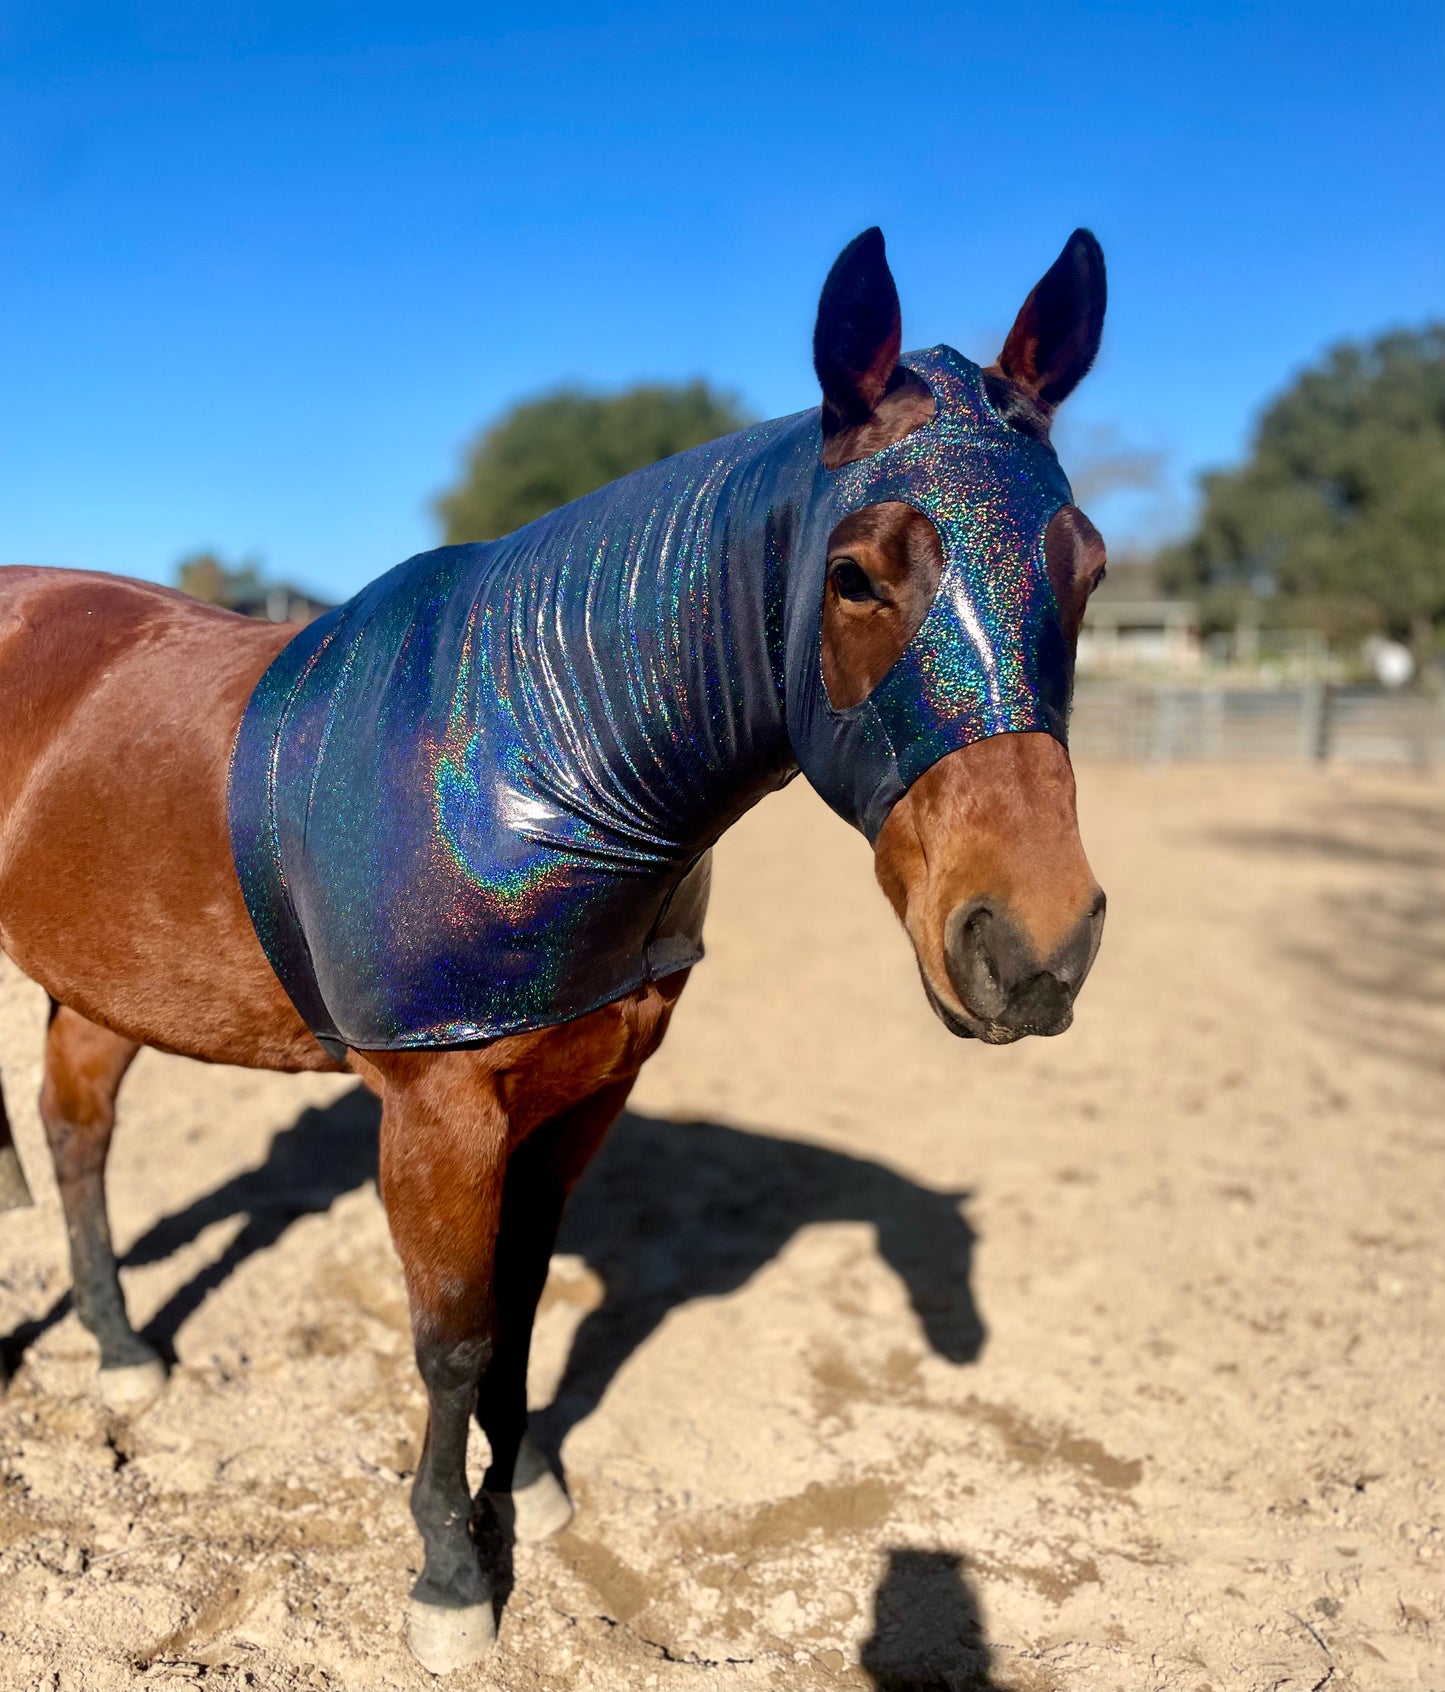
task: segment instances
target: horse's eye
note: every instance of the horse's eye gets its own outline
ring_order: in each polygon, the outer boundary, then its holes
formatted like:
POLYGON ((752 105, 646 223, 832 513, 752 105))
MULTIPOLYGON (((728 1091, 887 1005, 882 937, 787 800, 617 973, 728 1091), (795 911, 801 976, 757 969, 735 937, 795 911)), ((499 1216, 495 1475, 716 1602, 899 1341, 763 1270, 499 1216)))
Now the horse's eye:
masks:
POLYGON ((836 591, 841 598, 854 602, 878 599, 879 596, 872 581, 864 570, 852 558, 843 558, 836 562, 832 571, 832 579, 836 591))

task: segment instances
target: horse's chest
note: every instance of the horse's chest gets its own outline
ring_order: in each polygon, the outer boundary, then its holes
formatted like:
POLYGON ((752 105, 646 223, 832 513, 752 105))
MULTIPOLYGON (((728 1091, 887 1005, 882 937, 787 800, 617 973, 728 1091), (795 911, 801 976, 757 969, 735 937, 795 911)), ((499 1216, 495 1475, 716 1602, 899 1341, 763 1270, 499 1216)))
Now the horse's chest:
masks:
POLYGON ((685 969, 660 981, 649 982, 596 1011, 567 1023, 499 1040, 494 1048, 499 1092, 515 1134, 523 1138, 541 1122, 554 1118, 609 1086, 632 1079, 661 1043, 688 973, 685 969))

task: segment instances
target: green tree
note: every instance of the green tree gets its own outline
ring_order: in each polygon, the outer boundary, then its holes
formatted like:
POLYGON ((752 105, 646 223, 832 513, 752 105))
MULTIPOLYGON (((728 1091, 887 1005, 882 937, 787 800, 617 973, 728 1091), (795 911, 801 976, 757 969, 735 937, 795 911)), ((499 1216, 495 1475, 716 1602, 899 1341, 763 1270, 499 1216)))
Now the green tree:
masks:
POLYGON ((468 452, 461 482, 435 502, 447 542, 488 540, 501 536, 554 508, 641 467, 740 428, 747 422, 733 399, 696 380, 686 385, 641 385, 610 396, 568 388, 518 404, 480 435, 468 452))
POLYGON ((1339 637, 1379 630, 1411 641, 1422 658, 1437 647, 1445 621, 1445 324, 1432 324, 1419 331, 1389 333, 1368 344, 1340 344, 1265 410, 1245 465, 1202 478, 1203 505, 1196 534, 1161 557, 1161 576, 1173 589, 1196 592, 1223 620, 1249 599, 1266 601, 1269 621, 1314 624, 1339 637))
POLYGON ((237 566, 230 566, 211 551, 202 551, 183 558, 176 566, 177 585, 185 592, 208 603, 230 608, 259 599, 264 595, 265 587, 256 564, 248 560, 237 566))

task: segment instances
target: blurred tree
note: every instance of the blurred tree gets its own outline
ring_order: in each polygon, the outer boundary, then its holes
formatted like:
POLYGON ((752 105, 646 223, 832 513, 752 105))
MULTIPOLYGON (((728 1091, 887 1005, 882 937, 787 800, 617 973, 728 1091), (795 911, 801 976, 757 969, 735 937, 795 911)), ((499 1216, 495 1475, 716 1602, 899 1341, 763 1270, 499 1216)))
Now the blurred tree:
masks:
POLYGON ((518 404, 481 434, 469 451, 461 482, 435 502, 447 543, 495 539, 554 508, 641 467, 740 428, 747 422, 734 399, 696 380, 686 385, 641 385, 610 396, 568 388, 518 404))
POLYGON ((331 608, 331 604, 285 582, 268 579, 253 559, 231 567, 211 551, 204 551, 184 557, 176 567, 177 586, 202 601, 250 616, 275 622, 303 624, 331 608))
POLYGON ((1161 577, 1173 590, 1197 593, 1219 621, 1232 620, 1247 599, 1270 601, 1268 621, 1317 624, 1338 637, 1379 630, 1410 641, 1421 658, 1437 648, 1445 622, 1445 324, 1432 324, 1417 332, 1394 332, 1367 344, 1349 343, 1333 349, 1264 412, 1246 464, 1202 478, 1203 506, 1196 534, 1160 556, 1161 577))
POLYGON ((210 604, 231 608, 264 599, 266 591, 256 564, 248 560, 237 567, 227 566, 215 553, 202 551, 183 558, 176 566, 177 585, 185 592, 210 604))

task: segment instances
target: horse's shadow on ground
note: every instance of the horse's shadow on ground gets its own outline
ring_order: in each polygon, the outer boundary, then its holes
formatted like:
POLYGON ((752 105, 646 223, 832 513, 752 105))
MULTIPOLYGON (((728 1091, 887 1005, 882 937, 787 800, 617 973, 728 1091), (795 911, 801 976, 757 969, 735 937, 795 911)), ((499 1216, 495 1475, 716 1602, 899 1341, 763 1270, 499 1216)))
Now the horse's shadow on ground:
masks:
MULTIPOLYGON (((174 1292, 140 1332, 173 1364, 176 1336, 181 1326, 248 1258, 275 1245, 296 1219, 329 1209, 336 1199, 364 1184, 376 1171, 379 1115, 374 1099, 358 1086, 326 1107, 305 1109, 290 1126, 275 1133, 263 1164, 238 1174, 150 1227, 119 1260, 123 1269, 161 1262, 196 1239, 208 1227, 241 1216, 244 1223, 222 1253, 174 1292)), ((22 1324, 0 1340, 0 1366, 12 1373, 29 1347, 68 1313, 71 1303, 68 1291, 39 1317, 22 1324)))
MULTIPOLYGON (((552 1450, 598 1403, 619 1370, 673 1309, 695 1299, 722 1297, 739 1289, 809 1223, 852 1220, 873 1226, 882 1257, 901 1278, 934 1352, 956 1364, 976 1359, 985 1337, 970 1288, 973 1233, 959 1210, 964 1195, 927 1188, 873 1160, 827 1147, 712 1122, 674 1122, 626 1112, 571 1198, 558 1249, 579 1256, 601 1279, 605 1295, 579 1326, 554 1404, 539 1417, 539 1436, 552 1450)), ((145 1338, 172 1357, 179 1328, 246 1259, 275 1245, 297 1218, 321 1211, 375 1175, 379 1107, 360 1086, 324 1108, 309 1108, 273 1138, 265 1160, 155 1223, 124 1255, 125 1267, 161 1262, 215 1223, 243 1214, 246 1221, 219 1257, 178 1288, 144 1328, 145 1338)), ((12 1362, 69 1308, 66 1297, 0 1342, 12 1362)))
POLYGON ((861 1650, 860 1662, 878 1692, 995 1692, 979 1603, 964 1568, 964 1560, 957 1552, 889 1547, 887 1570, 876 1592, 874 1628, 861 1650))
MULTIPOLYGON (((619 1120, 571 1199, 558 1248, 581 1258, 599 1277, 605 1295, 580 1323, 554 1403, 535 1418, 542 1444, 555 1452, 568 1431, 594 1409, 621 1368, 672 1310, 695 1299, 725 1296, 740 1289, 808 1223, 860 1222, 874 1228, 880 1254, 901 1279, 933 1351, 955 1364, 975 1360, 986 1336, 971 1293, 973 1234, 959 1207, 965 1195, 928 1188, 871 1159, 822 1146, 713 1122, 675 1122, 628 1112, 619 1120)), ((244 1215, 244 1223, 221 1254, 177 1289, 144 1329, 146 1339, 173 1358, 178 1329, 247 1259, 275 1245, 297 1218, 322 1211, 375 1176, 379 1111, 373 1098, 359 1086, 325 1108, 310 1108, 274 1136, 263 1164, 233 1177, 147 1229, 122 1259, 130 1267, 162 1262, 216 1223, 244 1215)), ((986 1692, 992 1687, 977 1601, 957 1553, 889 1548, 888 1568, 876 1594, 874 1627, 860 1658, 878 1692, 986 1692)), ((0 1351, 10 1365, 70 1308, 68 1295, 0 1341, 0 1351)), ((505 1595, 511 1546, 499 1543, 487 1549, 505 1595)))
POLYGON ((827 1147, 709 1122, 662 1120, 628 1112, 621 1118, 574 1194, 563 1222, 559 1248, 580 1258, 601 1278, 606 1295, 576 1330, 561 1384, 550 1407, 536 1418, 539 1441, 555 1451, 570 1430, 596 1407, 620 1367, 654 1333, 671 1310, 694 1299, 726 1296, 740 1289, 808 1223, 859 1222, 873 1226, 881 1256, 901 1278, 934 1352, 958 1364, 975 1359, 985 1336, 970 1290, 973 1234, 960 1212, 961 1194, 931 1190, 872 1160, 827 1147))

